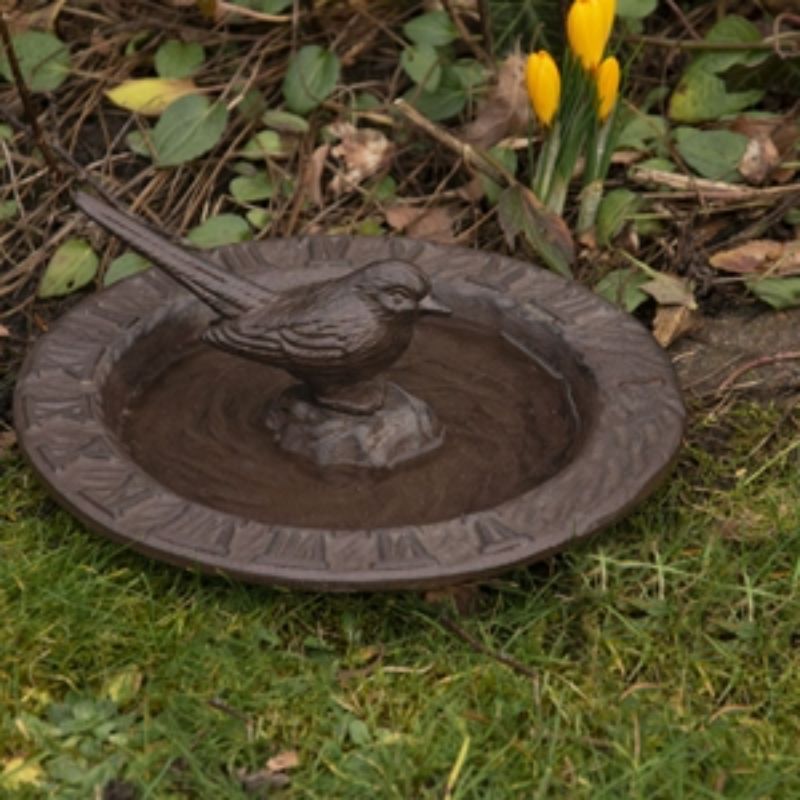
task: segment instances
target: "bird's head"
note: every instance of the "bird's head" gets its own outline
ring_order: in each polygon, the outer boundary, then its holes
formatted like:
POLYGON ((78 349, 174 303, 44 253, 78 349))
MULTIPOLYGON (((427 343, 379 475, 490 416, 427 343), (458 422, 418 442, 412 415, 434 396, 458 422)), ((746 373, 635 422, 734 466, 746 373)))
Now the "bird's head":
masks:
POLYGON ((359 270, 356 287, 385 312, 394 315, 411 315, 423 312, 429 313, 450 314, 449 310, 429 296, 431 285, 426 275, 415 265, 405 261, 392 259, 374 262, 359 270))

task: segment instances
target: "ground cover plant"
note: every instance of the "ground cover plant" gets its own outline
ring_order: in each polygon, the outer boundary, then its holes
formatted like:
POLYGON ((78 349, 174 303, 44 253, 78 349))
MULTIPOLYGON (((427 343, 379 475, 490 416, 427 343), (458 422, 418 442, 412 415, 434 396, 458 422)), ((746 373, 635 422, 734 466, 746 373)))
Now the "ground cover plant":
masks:
POLYGON ((728 3, 580 0, 576 3, 490 0, 433 2, 238 0, 6 2, 0 4, 0 362, 0 797, 398 797, 685 797, 792 798, 799 795, 800 500, 797 487, 797 312, 800 296, 797 125, 800 38, 796 8, 779 0, 728 3), (638 316, 675 356, 691 406, 687 443, 672 479, 642 509, 598 539, 544 564, 456 592, 337 597, 253 588, 168 569, 96 538, 48 500, 14 447, 10 404, 15 376, 29 344, 79 298, 149 266, 75 213, 68 191, 80 183, 108 195, 198 247, 301 233, 401 234, 517 255, 570 276, 638 316), (768 319, 753 347, 716 353, 691 344, 730 319, 740 329, 768 319), (592 14, 603 14, 602 37, 590 36, 592 14))

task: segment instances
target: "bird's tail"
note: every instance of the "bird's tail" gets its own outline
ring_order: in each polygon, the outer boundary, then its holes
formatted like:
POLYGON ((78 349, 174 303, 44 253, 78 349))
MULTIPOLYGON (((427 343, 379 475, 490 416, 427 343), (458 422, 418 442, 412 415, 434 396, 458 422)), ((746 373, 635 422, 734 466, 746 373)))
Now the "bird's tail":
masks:
POLYGON ((74 201, 78 207, 94 221, 123 240, 134 249, 153 262, 218 313, 226 317, 236 316, 255 307, 273 294, 269 291, 246 279, 225 270, 199 253, 174 243, 130 214, 115 208, 108 203, 84 192, 75 191, 74 201))

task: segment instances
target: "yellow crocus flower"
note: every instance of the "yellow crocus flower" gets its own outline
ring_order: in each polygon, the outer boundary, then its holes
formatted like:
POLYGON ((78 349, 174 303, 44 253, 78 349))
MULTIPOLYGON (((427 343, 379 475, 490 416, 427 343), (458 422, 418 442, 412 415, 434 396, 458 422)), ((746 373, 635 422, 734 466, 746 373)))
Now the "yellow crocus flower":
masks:
POLYGON ((536 116, 543 126, 547 126, 551 124, 559 105, 560 100, 561 82, 559 70, 552 56, 547 51, 541 50, 528 56, 526 67, 526 84, 529 97, 536 116))
POLYGON ((586 70, 593 71, 597 68, 602 58, 612 28, 616 4, 615 0, 575 0, 568 13, 567 20, 567 35, 572 50, 586 70))
POLYGON ((598 117, 603 122, 607 119, 614 107, 618 93, 620 81, 620 68, 618 60, 612 56, 608 56, 598 67, 596 74, 596 85, 599 102, 598 109, 598 117))

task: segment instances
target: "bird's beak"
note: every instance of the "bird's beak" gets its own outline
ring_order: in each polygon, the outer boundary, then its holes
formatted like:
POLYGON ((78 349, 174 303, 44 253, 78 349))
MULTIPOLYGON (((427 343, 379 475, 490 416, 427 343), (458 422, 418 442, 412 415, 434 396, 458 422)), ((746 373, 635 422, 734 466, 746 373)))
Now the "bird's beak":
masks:
POLYGON ((419 303, 418 307, 423 314, 431 314, 448 315, 452 314, 451 309, 435 300, 431 295, 426 295, 419 303))

